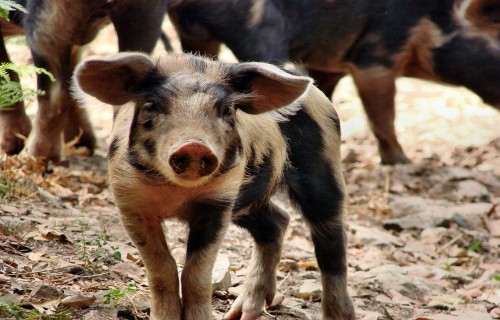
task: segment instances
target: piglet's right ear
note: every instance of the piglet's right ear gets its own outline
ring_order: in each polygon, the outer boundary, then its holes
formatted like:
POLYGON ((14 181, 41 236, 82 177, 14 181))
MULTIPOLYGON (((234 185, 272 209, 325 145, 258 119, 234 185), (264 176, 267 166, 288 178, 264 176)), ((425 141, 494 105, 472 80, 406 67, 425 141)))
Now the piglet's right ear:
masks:
POLYGON ((105 103, 113 105, 120 105, 130 101, 136 97, 136 93, 137 87, 155 70, 155 63, 146 55, 138 53, 122 53, 103 59, 90 60, 83 62, 76 68, 75 75, 75 82, 83 92, 95 97, 105 103))

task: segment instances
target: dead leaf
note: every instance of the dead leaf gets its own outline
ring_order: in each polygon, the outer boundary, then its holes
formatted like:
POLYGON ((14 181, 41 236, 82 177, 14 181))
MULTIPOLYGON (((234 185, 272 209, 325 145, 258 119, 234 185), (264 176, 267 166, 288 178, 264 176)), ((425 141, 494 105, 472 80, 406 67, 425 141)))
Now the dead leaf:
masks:
POLYGON ((93 295, 89 296, 84 295, 80 293, 77 294, 72 296, 65 297, 61 302, 61 305, 68 307, 76 308, 80 309, 87 308, 93 305, 96 300, 96 296, 93 295))
POLYGON ((299 268, 309 271, 312 270, 317 270, 319 269, 318 265, 316 261, 306 261, 308 262, 303 262, 298 264, 299 268))
POLYGON ((134 263, 130 262, 126 261, 128 262, 122 262, 112 266, 108 269, 122 275, 130 278, 139 283, 141 282, 143 277, 144 277, 144 273, 143 269, 142 269, 134 263))
POLYGON ((498 220, 486 220, 485 223, 487 229, 492 237, 500 237, 500 220, 496 219, 498 220))
POLYGON ((36 262, 40 261, 40 259, 47 253, 45 252, 31 252, 27 254, 27 257, 32 261, 36 262))

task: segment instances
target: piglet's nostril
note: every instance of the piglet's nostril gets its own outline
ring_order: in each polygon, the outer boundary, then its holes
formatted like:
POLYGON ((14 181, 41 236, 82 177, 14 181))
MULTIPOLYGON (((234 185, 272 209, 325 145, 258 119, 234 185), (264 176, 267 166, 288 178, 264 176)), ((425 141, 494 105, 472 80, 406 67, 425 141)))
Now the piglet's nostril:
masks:
POLYGON ((189 166, 190 162, 190 158, 188 154, 175 154, 173 155, 172 155, 169 162, 171 166, 175 173, 180 174, 185 171, 189 166))
POLYGON ((216 157, 212 154, 213 155, 207 155, 201 158, 200 163, 199 161, 200 169, 200 175, 204 176, 209 174, 213 172, 215 169, 217 165, 218 161, 216 157))
POLYGON ((176 149, 169 158, 169 163, 175 173, 184 178, 193 179, 211 174, 217 168, 218 160, 209 147, 200 142, 188 142, 176 149))

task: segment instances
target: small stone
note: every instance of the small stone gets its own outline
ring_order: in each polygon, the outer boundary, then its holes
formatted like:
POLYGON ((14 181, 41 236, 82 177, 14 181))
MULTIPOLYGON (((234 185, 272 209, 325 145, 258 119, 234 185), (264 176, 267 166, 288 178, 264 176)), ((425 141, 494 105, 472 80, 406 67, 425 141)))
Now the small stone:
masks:
POLYGON ((401 267, 391 264, 387 264, 376 268, 374 268, 368 272, 368 280, 380 283, 383 288, 387 290, 393 290, 410 299, 416 299, 433 291, 434 286, 431 282, 426 280, 427 279, 411 276, 408 271, 412 269, 410 268, 401 267))
POLYGON ((449 181, 457 181, 469 179, 473 178, 473 172, 465 168, 461 167, 447 167, 443 169, 444 179, 444 180, 449 181))
POLYGON ((454 206, 438 206, 430 207, 428 211, 397 219, 391 219, 384 221, 383 225, 385 229, 399 231, 407 229, 423 229, 437 227, 449 227, 453 222, 466 229, 473 230, 483 231, 483 220, 486 215, 491 209, 493 205, 489 203, 468 203, 454 206))
POLYGON ((403 245, 402 241, 385 230, 381 230, 375 227, 367 227, 356 225, 351 224, 350 227, 353 234, 354 241, 360 245, 364 246, 375 245, 373 246, 384 245, 392 245, 401 246, 403 245))
POLYGON ((20 304, 25 298, 21 295, 16 294, 12 293, 6 293, 1 295, 0 296, 0 303, 3 303, 8 304, 6 303, 20 304))
POLYGON ((32 292, 31 291, 31 296, 36 299, 43 300, 50 300, 57 299, 63 296, 55 287, 53 287, 46 285, 41 285, 35 288, 34 288, 32 292))
POLYGON ((389 204, 392 210, 392 215, 394 218, 398 218, 425 211, 428 208, 429 204, 428 200, 420 197, 414 196, 391 196, 389 199, 389 204))
POLYGON ((428 228, 423 230, 420 236, 423 241, 427 243, 434 244, 440 243, 439 242, 443 239, 447 232, 447 229, 443 227, 438 227, 436 228, 428 228))
POLYGON ((460 305, 458 304, 462 303, 462 299, 456 296, 448 295, 438 295, 434 296, 429 296, 428 298, 432 301, 437 304, 454 305, 460 305))
POLYGON ((487 228, 489 232, 492 237, 500 237, 500 219, 496 219, 498 220, 489 220, 485 221, 486 228, 487 228))
POLYGON ((491 202, 491 197, 490 199, 489 193, 486 187, 482 184, 474 180, 465 180, 459 182, 456 187, 455 195, 458 200, 465 200, 479 202, 491 202))
POLYGON ((219 254, 215 263, 214 267, 212 271, 212 292, 219 291, 227 291, 231 285, 230 266, 230 262, 228 256, 224 254, 219 254))
POLYGON ((300 298, 305 300, 314 299, 318 299, 321 297, 322 289, 321 283, 316 280, 309 279, 305 280, 304 280, 298 291, 293 294, 295 297, 300 298))
POLYGON ((279 262, 278 267, 278 269, 282 272, 287 272, 291 270, 296 270, 300 267, 299 266, 298 262, 290 259, 283 259, 279 262))
POLYGON ((375 301, 387 304, 389 304, 393 302, 392 299, 385 295, 381 294, 380 294, 375 297, 375 301))
POLYGON ((83 316, 83 320, 93 320, 97 319, 102 320, 113 320, 117 319, 118 314, 118 310, 115 308, 102 307, 98 307, 98 308, 91 310, 83 316))

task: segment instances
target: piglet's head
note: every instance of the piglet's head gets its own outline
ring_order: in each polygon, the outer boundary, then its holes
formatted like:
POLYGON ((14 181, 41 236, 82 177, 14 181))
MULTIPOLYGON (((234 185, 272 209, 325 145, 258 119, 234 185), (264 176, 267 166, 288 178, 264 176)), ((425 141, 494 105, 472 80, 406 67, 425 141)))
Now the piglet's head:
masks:
POLYGON ((304 94, 311 82, 311 78, 292 75, 274 66, 262 63, 225 64, 186 54, 167 54, 156 61, 145 55, 137 53, 121 53, 106 59, 92 60, 81 63, 75 73, 76 88, 106 103, 134 110, 128 113, 132 121, 125 122, 129 128, 114 128, 115 136, 111 148, 119 150, 133 167, 147 175, 165 179, 180 186, 193 187, 207 183, 212 177, 224 174, 240 164, 242 151, 238 113, 259 114, 287 107, 304 94))

